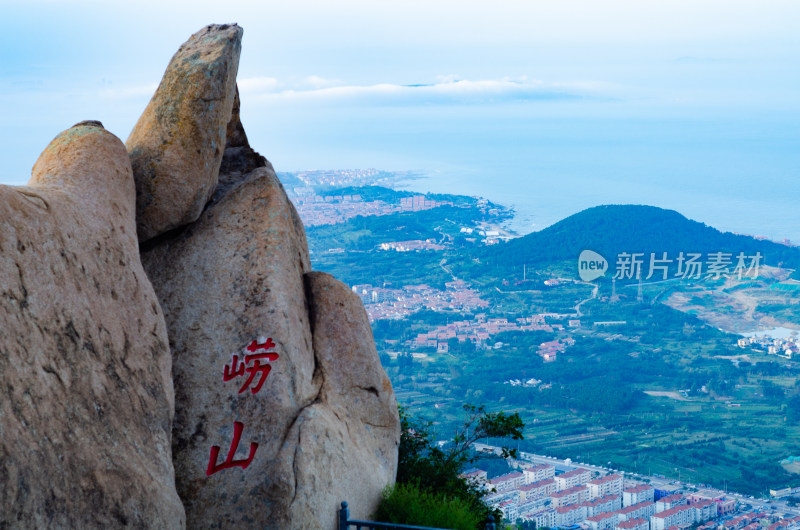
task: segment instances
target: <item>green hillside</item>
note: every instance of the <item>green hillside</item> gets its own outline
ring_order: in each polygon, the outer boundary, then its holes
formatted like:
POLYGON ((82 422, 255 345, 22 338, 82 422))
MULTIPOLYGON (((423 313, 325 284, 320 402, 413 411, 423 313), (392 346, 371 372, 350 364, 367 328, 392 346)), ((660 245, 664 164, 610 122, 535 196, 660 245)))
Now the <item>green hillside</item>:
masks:
POLYGON ((523 264, 550 263, 577 259, 581 251, 588 249, 598 252, 608 260, 610 268, 614 266, 615 257, 621 253, 644 253, 647 260, 651 252, 660 257, 664 251, 669 259, 675 259, 679 253, 703 253, 703 260, 710 253, 722 252, 731 254, 734 267, 737 255, 741 252, 748 256, 761 252, 761 264, 795 269, 800 268, 800 249, 746 236, 723 232, 685 217, 676 211, 641 205, 604 205, 587 209, 562 220, 547 228, 493 247, 484 248, 476 252, 476 257, 493 267, 517 267, 523 264))

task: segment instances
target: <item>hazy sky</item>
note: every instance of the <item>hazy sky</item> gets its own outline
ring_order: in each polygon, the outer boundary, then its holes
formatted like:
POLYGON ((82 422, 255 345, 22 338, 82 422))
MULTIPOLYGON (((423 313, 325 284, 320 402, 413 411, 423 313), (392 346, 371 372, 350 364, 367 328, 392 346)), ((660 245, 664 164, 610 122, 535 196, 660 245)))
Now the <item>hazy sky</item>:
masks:
MULTIPOLYGON (((0 183, 26 183, 34 160, 54 135, 82 119, 99 119, 124 141, 153 92, 172 54, 187 37, 208 23, 237 22, 245 29, 239 75, 243 120, 252 144, 281 170, 368 167, 464 173, 488 161, 487 171, 510 171, 529 179, 561 178, 547 168, 563 166, 563 178, 588 179, 595 173, 588 161, 597 162, 597 175, 628 193, 623 199, 654 203, 686 167, 707 167, 727 161, 739 173, 737 182, 746 182, 748 172, 770 174, 769 193, 798 180, 800 95, 800 1, 705 0, 426 1, 418 0, 238 2, 232 7, 216 2, 1 1, 4 28, 0 35, 0 183), (632 179, 657 174, 640 196, 632 179), (705 159, 704 144, 714 156, 705 159)), ((685 179, 689 186, 707 174, 685 179)))

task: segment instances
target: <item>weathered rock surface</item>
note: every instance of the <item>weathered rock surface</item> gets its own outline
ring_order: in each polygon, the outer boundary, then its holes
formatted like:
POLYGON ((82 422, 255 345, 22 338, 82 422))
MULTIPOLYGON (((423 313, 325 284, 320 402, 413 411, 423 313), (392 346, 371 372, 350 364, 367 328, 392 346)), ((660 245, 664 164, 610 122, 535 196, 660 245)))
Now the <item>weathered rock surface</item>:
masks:
POLYGON ((303 226, 270 166, 255 169, 211 205, 198 220, 174 237, 160 240, 143 253, 143 261, 164 308, 174 360, 176 415, 173 446, 178 490, 186 507, 188 527, 314 528, 336 528, 336 511, 341 500, 349 500, 354 514, 365 518, 375 508, 382 488, 394 480, 400 426, 392 388, 378 360, 366 313, 360 300, 342 284, 326 274, 311 272, 303 226), (268 337, 278 358, 268 362, 271 369, 257 393, 261 373, 240 393, 247 375, 224 381, 224 365, 233 370, 232 353, 244 361, 243 347, 268 337), (218 464, 226 460, 236 421, 243 425, 236 460, 247 459, 251 443, 258 444, 249 466, 224 469, 207 476, 212 446, 220 446, 218 464))
POLYGON ((38 159, 27 187, 0 186, 0 445, 0 528, 112 528, 124 526, 177 529, 184 526, 184 509, 176 493, 170 443, 173 402, 171 362, 162 312, 139 260, 135 221, 135 192, 130 162, 124 145, 97 122, 83 122, 58 135, 38 159))
POLYGON ((241 48, 242 28, 234 25, 210 25, 193 35, 174 55, 155 94, 126 142, 135 175, 137 203, 137 227, 141 242, 196 220, 215 190, 236 92, 235 82, 241 48))

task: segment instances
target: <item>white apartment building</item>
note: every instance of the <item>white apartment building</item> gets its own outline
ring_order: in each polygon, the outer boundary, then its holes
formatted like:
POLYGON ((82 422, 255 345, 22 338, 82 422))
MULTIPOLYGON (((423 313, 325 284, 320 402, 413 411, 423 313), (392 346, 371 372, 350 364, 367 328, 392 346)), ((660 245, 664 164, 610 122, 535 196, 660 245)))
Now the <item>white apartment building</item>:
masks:
POLYGON ((660 499, 655 502, 656 508, 656 513, 664 511, 677 506, 687 504, 688 500, 684 496, 677 494, 673 494, 660 499))
POLYGON ((650 517, 656 513, 656 506, 654 502, 645 501, 621 509, 619 512, 622 520, 637 519, 646 519, 648 522, 650 517))
POLYGON ((621 509, 621 498, 617 495, 608 495, 583 503, 587 510, 587 518, 601 513, 615 511, 621 509))
POLYGON ((645 484, 641 484, 633 487, 625 488, 622 493, 623 505, 625 507, 637 504, 643 502, 654 502, 654 489, 652 486, 645 484))
POLYGON ((679 526, 690 525, 695 522, 695 509, 688 505, 682 504, 654 514, 650 519, 650 530, 665 530, 673 526, 679 526))
POLYGON ((602 513, 589 517, 585 520, 586 524, 593 530, 611 530, 615 528, 618 521, 618 517, 616 513, 602 513))
POLYGON ((589 491, 590 499, 598 498, 607 495, 621 495, 623 488, 623 479, 621 475, 612 474, 589 481, 586 485, 589 491))
POLYGON ((688 505, 695 510, 695 521, 707 521, 717 516, 717 503, 711 500, 702 500, 688 505))
POLYGON ((649 530, 649 519, 636 518, 620 521, 615 528, 618 530, 649 530))
POLYGON ((550 495, 554 506, 564 506, 583 503, 588 500, 588 489, 584 486, 576 486, 571 488, 555 492, 550 495))
POLYGON ((591 478, 591 472, 583 468, 576 468, 576 469, 554 476, 557 491, 561 491, 570 488, 588 483, 591 478))
POLYGON ((526 515, 528 519, 535 522, 537 528, 541 528, 546 527, 551 528, 556 526, 556 512, 553 508, 546 510, 526 515))
POLYGON ((522 500, 544 497, 548 497, 556 491, 555 483, 553 479, 551 478, 529 484, 518 488, 522 500))
POLYGON ((541 464, 539 465, 532 466, 522 470, 525 477, 526 484, 533 483, 548 479, 552 479, 555 475, 555 467, 552 465, 541 464))
POLYGON ((497 492, 502 492, 517 488, 524 485, 525 481, 523 473, 517 472, 506 474, 489 480, 489 486, 497 490, 497 492))
POLYGON ((567 527, 584 521, 586 517, 586 508, 581 505, 571 505, 567 506, 560 506, 555 508, 555 526, 560 527, 567 527))

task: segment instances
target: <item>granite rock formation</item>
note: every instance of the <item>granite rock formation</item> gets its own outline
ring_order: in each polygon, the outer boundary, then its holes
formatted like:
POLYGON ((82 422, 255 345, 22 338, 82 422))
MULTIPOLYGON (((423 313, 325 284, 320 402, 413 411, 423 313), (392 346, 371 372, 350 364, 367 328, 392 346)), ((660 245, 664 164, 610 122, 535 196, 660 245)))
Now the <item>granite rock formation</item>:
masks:
POLYGON ((325 273, 312 272, 303 225, 269 162, 250 147, 240 117, 236 79, 242 31, 237 25, 214 25, 197 32, 174 56, 157 91, 125 145, 96 122, 83 122, 60 134, 39 157, 27 187, 0 187, 0 450, 0 528, 219 528, 336 529, 339 502, 349 500, 353 517, 369 518, 384 487, 394 481, 400 430, 395 396, 377 355, 364 305, 345 285, 325 273))
POLYGON ((163 314, 140 262, 135 220, 135 193, 130 161, 124 145, 98 122, 83 122, 58 135, 37 160, 28 186, 21 187, 0 186, 0 377, 0 528, 109 528, 125 526, 178 529, 184 525, 185 513, 175 488, 171 449, 171 428, 174 402, 169 349, 163 314))
POLYGON ((394 480, 399 432, 397 409, 391 386, 379 362, 365 310, 360 300, 345 286, 325 273, 311 272, 303 226, 270 165, 259 167, 231 185, 197 220, 178 234, 163 238, 143 252, 143 261, 164 308, 174 362, 176 409, 173 446, 178 490, 186 506, 188 526, 194 528, 250 526, 261 528, 336 528, 336 511, 340 502, 347 499, 358 516, 367 517, 376 505, 382 488, 394 480), (213 445, 221 448, 217 463, 226 460, 237 421, 243 426, 235 461, 248 459, 251 442, 258 445, 247 468, 233 467, 207 475, 213 445), (259 362, 270 366, 268 373, 256 373, 248 386, 249 371, 225 381, 225 369, 231 374, 244 369, 247 346, 271 342, 275 358, 259 362))
MULTIPOLYGON (((337 508, 342 500, 350 501, 352 515, 367 518, 376 506, 383 488, 394 481, 399 435, 397 408, 391 385, 379 362, 363 303, 344 285, 328 275, 311 271, 304 227, 270 164, 250 147, 240 119, 239 98, 235 89, 216 190, 197 220, 151 240, 141 233, 143 262, 164 310, 172 354, 176 401, 173 447, 178 492, 185 504, 189 528, 226 528, 335 529, 337 508)), ((170 210, 173 198, 154 190, 154 202, 170 210)), ((183 182, 187 190, 204 190, 207 182, 199 178, 183 182)), ((195 156, 202 160, 212 156, 214 147, 206 143, 195 156)), ((170 83, 176 93, 187 94, 176 77, 170 83)), ((186 141, 176 129, 172 140, 179 144, 186 141)), ((139 123, 136 134, 151 136, 139 123)), ((138 153, 141 166, 151 162, 138 153)))
POLYGON ((171 59, 160 85, 126 142, 136 180, 137 204, 137 227, 140 240, 145 241, 160 234, 196 220, 215 190, 235 96, 235 84, 241 47, 242 30, 238 25, 208 25, 191 37, 171 59))

